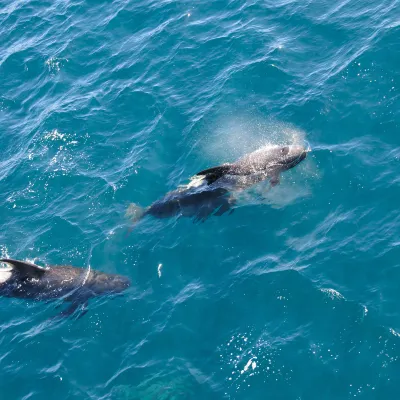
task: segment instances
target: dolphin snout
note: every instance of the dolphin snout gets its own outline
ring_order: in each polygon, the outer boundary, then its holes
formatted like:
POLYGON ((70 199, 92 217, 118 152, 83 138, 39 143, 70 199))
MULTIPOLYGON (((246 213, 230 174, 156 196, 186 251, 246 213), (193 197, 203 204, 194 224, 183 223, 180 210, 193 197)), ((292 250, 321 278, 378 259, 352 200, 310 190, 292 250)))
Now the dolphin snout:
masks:
POLYGON ((284 159, 282 164, 286 170, 292 168, 297 165, 307 157, 307 152, 309 151, 305 146, 297 145, 290 145, 292 146, 287 146, 289 147, 289 151, 285 158, 284 159))
POLYGON ((304 148, 302 151, 300 156, 301 160, 303 160, 307 157, 307 153, 312 150, 308 150, 307 148, 304 148))
POLYGON ((305 159, 307 157, 307 153, 312 150, 311 149, 310 146, 307 147, 299 145, 292 145, 294 146, 290 146, 290 156, 295 157, 300 159, 300 161, 305 159))
POLYGON ((130 279, 124 276, 118 276, 113 279, 112 289, 114 289, 112 291, 116 293, 119 293, 125 290, 131 286, 131 282, 130 279))

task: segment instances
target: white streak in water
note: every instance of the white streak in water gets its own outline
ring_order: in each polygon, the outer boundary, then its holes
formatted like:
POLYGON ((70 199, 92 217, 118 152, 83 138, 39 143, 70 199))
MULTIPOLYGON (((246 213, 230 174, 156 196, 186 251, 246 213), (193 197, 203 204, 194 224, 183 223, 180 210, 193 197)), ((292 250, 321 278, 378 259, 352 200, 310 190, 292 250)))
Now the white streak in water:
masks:
POLYGON ((161 270, 163 265, 162 264, 161 262, 160 264, 159 264, 157 269, 159 278, 161 278, 161 270))

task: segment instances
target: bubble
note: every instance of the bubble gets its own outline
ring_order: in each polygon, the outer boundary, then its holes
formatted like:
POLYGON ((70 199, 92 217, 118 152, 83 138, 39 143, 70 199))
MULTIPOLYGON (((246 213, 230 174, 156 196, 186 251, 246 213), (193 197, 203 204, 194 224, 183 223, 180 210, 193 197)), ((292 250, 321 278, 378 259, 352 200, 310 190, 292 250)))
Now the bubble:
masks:
POLYGON ((290 381, 292 371, 283 364, 280 359, 280 349, 273 345, 267 340, 263 339, 263 335, 257 334, 251 329, 244 332, 239 332, 218 348, 219 352, 219 363, 222 365, 228 392, 239 392, 245 389, 256 380, 263 380, 266 384, 270 379, 279 380, 290 381))

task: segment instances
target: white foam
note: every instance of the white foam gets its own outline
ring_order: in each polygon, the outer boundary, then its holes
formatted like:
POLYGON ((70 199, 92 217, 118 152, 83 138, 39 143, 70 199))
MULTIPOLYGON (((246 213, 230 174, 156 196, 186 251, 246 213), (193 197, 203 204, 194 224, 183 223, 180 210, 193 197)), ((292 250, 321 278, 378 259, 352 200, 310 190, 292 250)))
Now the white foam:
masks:
POLYGON ((326 294, 332 299, 339 299, 341 300, 346 298, 339 292, 334 289, 330 288, 324 288, 320 289, 320 291, 326 294))

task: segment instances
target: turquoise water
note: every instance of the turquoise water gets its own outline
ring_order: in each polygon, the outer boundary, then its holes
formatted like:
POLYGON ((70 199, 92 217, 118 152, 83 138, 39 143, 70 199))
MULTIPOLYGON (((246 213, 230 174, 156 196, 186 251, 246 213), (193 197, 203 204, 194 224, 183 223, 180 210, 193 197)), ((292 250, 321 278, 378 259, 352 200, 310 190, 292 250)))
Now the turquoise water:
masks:
POLYGON ((127 275, 134 283, 123 297, 94 299, 85 317, 50 323, 56 304, 0 298, 0 394, 4 399, 353 399, 397 398, 400 394, 400 309, 399 122, 400 7, 398 1, 347 0, 333 1, 188 1, 0 0, 0 103, 1 255, 32 260, 41 264, 67 264, 127 275), (230 161, 266 143, 297 141, 309 142, 313 150, 302 164, 282 175, 281 184, 271 190, 263 183, 241 195, 235 212, 196 225, 188 218, 145 219, 132 229, 124 214, 131 201, 146 206, 184 182, 199 170, 230 161))

